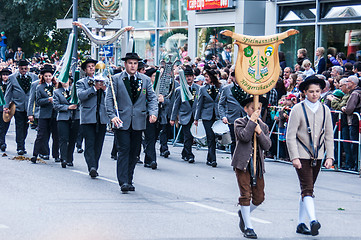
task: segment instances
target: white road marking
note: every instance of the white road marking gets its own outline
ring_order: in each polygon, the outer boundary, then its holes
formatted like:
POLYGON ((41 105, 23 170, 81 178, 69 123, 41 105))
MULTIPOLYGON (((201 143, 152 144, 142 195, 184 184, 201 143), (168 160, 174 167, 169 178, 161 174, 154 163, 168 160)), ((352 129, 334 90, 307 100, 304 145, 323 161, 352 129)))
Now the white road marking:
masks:
MULTIPOLYGON (((204 208, 214 211, 224 213, 233 216, 237 216, 238 218, 238 214, 236 213, 230 212, 226 210, 221 209, 209 206, 195 202, 185 202, 188 204, 204 208)), ((272 223, 266 220, 258 219, 260 218, 251 217, 252 220, 259 223, 267 224, 271 224, 272 223)))
MULTIPOLYGON (((204 208, 214 211, 223 213, 229 215, 234 216, 238 216, 238 214, 236 213, 230 212, 226 210, 221 209, 209 206, 195 202, 185 202, 188 204, 204 208)), ((270 224, 271 222, 264 220, 252 217, 251 218, 252 220, 259 223, 270 224)), ((103 177, 96 177, 99 179, 109 182, 113 183, 118 184, 118 181, 113 180, 103 177)), ((73 172, 84 175, 89 175, 88 173, 76 170, 70 170, 73 172)), ((1 229, 1 224, 0 227, 1 229)))
MULTIPOLYGON (((113 183, 118 184, 119 184, 118 181, 113 180, 103 177, 96 177, 99 179, 113 183)), ((89 175, 88 173, 76 170, 70 170, 73 172, 78 173, 84 175, 89 175)))
POLYGON ((9 227, 5 225, 1 224, 0 225, 0 229, 8 229, 9 227))

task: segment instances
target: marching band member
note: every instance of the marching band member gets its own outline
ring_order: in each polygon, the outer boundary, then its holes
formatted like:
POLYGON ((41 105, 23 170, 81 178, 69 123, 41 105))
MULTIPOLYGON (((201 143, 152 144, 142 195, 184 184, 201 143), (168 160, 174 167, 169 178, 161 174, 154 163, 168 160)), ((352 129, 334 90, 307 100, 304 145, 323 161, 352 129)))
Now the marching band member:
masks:
POLYGON ((299 205, 299 214, 298 225, 296 229, 297 233, 314 236, 318 234, 321 226, 316 217, 313 196, 315 182, 321 167, 322 160, 325 154, 326 159, 324 165, 328 169, 332 167, 334 158, 334 150, 333 127, 331 116, 330 109, 319 101, 322 89, 325 89, 325 81, 315 76, 309 76, 299 85, 299 90, 306 95, 306 100, 299 103, 294 106, 289 116, 288 125, 286 136, 286 141, 290 158, 297 173, 300 184, 301 194, 299 205), (310 222, 310 230, 305 223, 306 214, 309 218, 310 222))
POLYGON ((27 110, 28 119, 30 124, 32 124, 31 128, 33 129, 37 127, 37 124, 39 116, 39 111, 40 109, 37 103, 36 102, 36 89, 39 84, 40 80, 39 79, 35 81, 31 84, 29 99, 27 110))
POLYGON ((182 125, 182 129, 184 141, 184 144, 182 152, 182 159, 190 163, 194 163, 195 157, 192 151, 193 137, 190 131, 192 123, 193 123, 196 110, 197 102, 197 95, 198 97, 200 87, 194 83, 194 74, 192 68, 188 65, 185 66, 184 74, 190 91, 193 96, 193 100, 183 101, 181 95, 182 90, 181 86, 176 88, 175 94, 175 98, 171 115, 170 122, 171 126, 174 126, 176 120, 178 115, 178 120, 180 125, 182 125))
POLYGON ((75 145, 77 139, 80 122, 80 112, 77 104, 71 104, 71 98, 72 96, 70 84, 71 80, 70 77, 67 83, 58 82, 58 89, 55 90, 54 95, 54 109, 58 112, 57 116, 59 136, 60 154, 61 164, 62 168, 66 168, 66 166, 73 166, 73 156, 75 145))
POLYGON ((106 113, 105 104, 105 93, 106 87, 104 79, 100 79, 94 78, 96 60, 88 59, 81 64, 82 71, 85 71, 86 77, 79 80, 76 84, 77 91, 80 107, 80 121, 85 141, 85 147, 84 156, 87 164, 90 177, 95 179, 98 175, 98 168, 106 131, 106 125, 109 121, 106 113))
POLYGON ((36 139, 34 143, 33 156, 30 160, 35 164, 39 153, 46 153, 46 155, 50 155, 49 145, 48 144, 51 133, 53 142, 52 147, 52 155, 56 162, 60 162, 59 153, 58 128, 57 127, 56 116, 57 112, 53 109, 53 98, 54 90, 57 86, 57 82, 53 76, 54 70, 53 66, 46 64, 41 70, 40 76, 40 80, 39 84, 36 89, 36 101, 40 108, 39 112, 38 129, 37 135, 36 139))
POLYGON ((142 136, 142 131, 146 128, 147 112, 149 113, 149 123, 155 123, 157 119, 158 107, 157 97, 154 93, 150 79, 145 75, 137 72, 138 65, 138 61, 143 60, 135 53, 128 53, 122 59, 125 63, 125 71, 115 75, 112 79, 113 85, 112 90, 107 91, 106 102, 107 113, 111 121, 115 128, 114 133, 116 140, 118 152, 117 163, 117 177, 122 193, 126 193, 129 191, 136 191, 133 182, 133 177, 134 171, 137 161, 137 155, 141 146, 142 136), (116 108, 114 104, 118 104, 116 108))
POLYGON ((231 142, 231 156, 233 157, 234 150, 236 145, 236 141, 234 131, 234 121, 238 118, 246 116, 246 113, 240 103, 247 97, 247 93, 236 83, 235 78, 235 74, 233 71, 230 76, 232 83, 224 87, 219 101, 219 106, 218 104, 220 118, 222 119, 223 123, 228 124, 230 131, 232 144, 231 142))
MULTIPOLYGON (((3 119, 3 106, 0 106, 0 147, 1 151, 5 152, 7 146, 6 144, 5 137, 8 131, 10 124, 10 120, 9 122, 5 122, 3 119)), ((0 72, 0 85, 3 95, 5 95, 6 90, 8 83, 8 79, 11 72, 8 68, 3 68, 0 72)))
POLYGON ((28 125, 27 108, 29 97, 29 93, 32 82, 37 80, 38 76, 32 73, 29 73, 28 62, 23 59, 19 61, 19 70, 11 75, 9 76, 8 83, 5 94, 5 99, 6 103, 3 110, 6 112, 9 112, 9 106, 10 102, 14 102, 16 106, 15 117, 16 136, 17 150, 17 155, 22 155, 26 154, 25 145, 25 140, 27 136, 28 130, 28 125))
POLYGON ((213 124, 219 117, 218 108, 218 104, 222 89, 221 83, 219 81, 217 74, 214 70, 210 70, 206 69, 205 72, 205 78, 206 84, 200 88, 196 114, 194 124, 198 126, 198 120, 202 119, 206 133, 208 149, 207 161, 206 164, 215 167, 217 166, 216 157, 216 142, 215 135, 212 129, 213 124))

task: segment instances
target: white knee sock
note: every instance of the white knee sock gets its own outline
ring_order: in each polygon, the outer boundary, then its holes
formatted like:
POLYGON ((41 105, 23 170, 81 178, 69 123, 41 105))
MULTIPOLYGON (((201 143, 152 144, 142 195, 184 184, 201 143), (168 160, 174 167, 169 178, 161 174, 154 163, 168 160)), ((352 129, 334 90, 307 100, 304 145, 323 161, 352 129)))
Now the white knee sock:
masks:
POLYGON ((250 205, 250 212, 254 212, 252 211, 254 210, 259 206, 257 206, 252 203, 250 205))
POLYGON ((303 200, 304 206, 307 212, 308 216, 310 220, 311 221, 316 220, 315 210, 314 201, 312 197, 311 196, 307 196, 303 198, 303 200))
POLYGON ((306 211, 304 203, 302 200, 302 196, 300 196, 299 205, 299 211, 298 224, 303 223, 305 223, 306 217, 307 212, 306 211))
POLYGON ((241 206, 241 211, 243 219, 245 226, 246 230, 248 228, 253 229, 253 228, 250 217, 250 206, 241 206))

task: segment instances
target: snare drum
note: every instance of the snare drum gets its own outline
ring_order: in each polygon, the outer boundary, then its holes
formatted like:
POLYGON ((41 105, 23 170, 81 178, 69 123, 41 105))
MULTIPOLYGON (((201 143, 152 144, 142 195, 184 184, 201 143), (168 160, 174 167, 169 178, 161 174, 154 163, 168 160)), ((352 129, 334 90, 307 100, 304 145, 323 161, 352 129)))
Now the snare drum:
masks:
POLYGON ((200 120, 202 119, 198 120, 198 126, 197 126, 193 123, 190 130, 193 137, 197 139, 201 139, 206 137, 206 133, 202 120, 200 120))
POLYGON ((215 134, 217 137, 218 143, 223 146, 227 146, 227 145, 231 144, 231 137, 229 128, 227 124, 224 124, 222 120, 216 120, 212 126, 212 129, 215 134))

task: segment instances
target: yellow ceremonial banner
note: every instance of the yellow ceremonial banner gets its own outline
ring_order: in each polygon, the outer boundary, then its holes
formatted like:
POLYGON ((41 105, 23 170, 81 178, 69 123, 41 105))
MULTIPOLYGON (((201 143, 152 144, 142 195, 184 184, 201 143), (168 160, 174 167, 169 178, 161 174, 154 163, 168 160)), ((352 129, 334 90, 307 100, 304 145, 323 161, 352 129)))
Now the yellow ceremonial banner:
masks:
POLYGON ((298 33, 298 30, 291 29, 282 33, 269 36, 250 36, 238 34, 228 30, 222 31, 221 34, 231 37, 235 39, 235 43, 238 47, 238 51, 237 60, 235 66, 235 77, 238 84, 243 90, 252 95, 261 95, 267 93, 274 87, 278 80, 280 73, 280 68, 278 50, 279 45, 283 43, 282 40, 290 36, 298 33))

